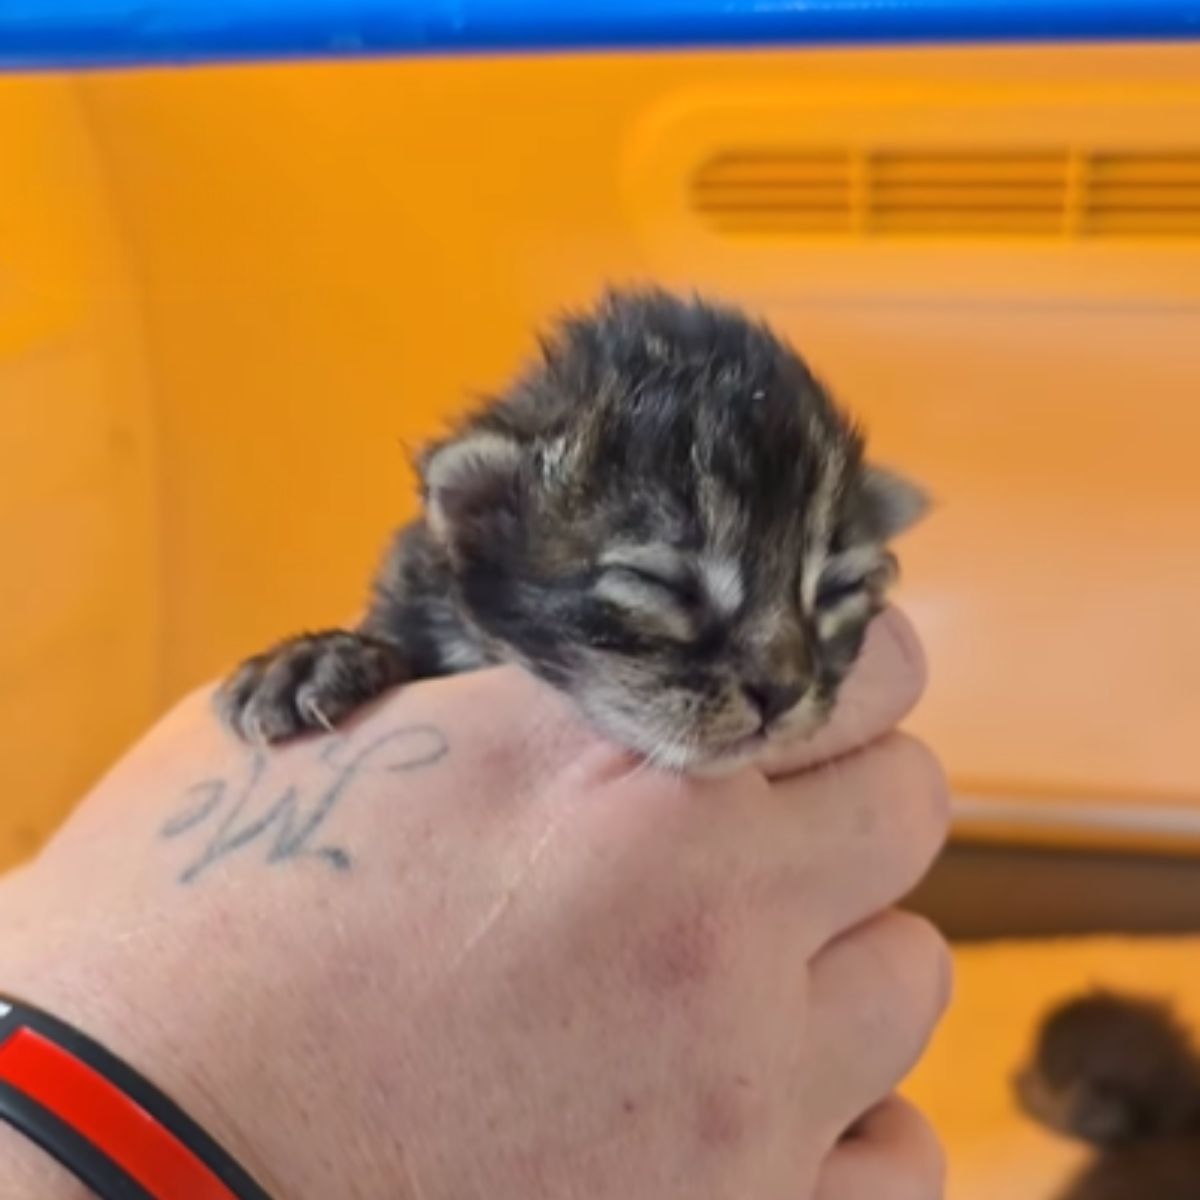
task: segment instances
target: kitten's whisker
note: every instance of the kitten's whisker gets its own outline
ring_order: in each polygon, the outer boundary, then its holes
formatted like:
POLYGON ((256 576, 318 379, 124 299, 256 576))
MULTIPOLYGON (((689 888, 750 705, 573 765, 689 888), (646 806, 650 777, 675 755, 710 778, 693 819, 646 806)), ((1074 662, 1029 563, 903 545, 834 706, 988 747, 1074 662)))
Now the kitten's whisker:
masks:
POLYGON ((695 734, 688 732, 681 733, 676 730, 664 729, 657 739, 657 743, 651 751, 649 756, 659 768, 678 776, 688 764, 694 761, 699 744, 695 734))

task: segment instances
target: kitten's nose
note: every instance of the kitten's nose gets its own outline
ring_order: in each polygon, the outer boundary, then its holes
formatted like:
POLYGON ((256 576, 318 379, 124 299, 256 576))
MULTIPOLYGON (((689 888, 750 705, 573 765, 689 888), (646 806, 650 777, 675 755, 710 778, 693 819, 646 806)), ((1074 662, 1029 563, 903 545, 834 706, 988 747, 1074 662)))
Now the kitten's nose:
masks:
POLYGON ((797 705, 807 689, 801 684, 745 683, 743 690, 748 699, 759 709, 765 727, 797 705))

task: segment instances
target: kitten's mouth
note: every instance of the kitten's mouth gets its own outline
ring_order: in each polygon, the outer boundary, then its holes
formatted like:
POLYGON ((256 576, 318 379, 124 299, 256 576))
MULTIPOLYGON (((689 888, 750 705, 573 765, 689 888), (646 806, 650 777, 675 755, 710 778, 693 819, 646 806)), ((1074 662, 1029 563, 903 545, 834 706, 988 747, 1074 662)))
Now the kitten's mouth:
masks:
POLYGON ((704 753, 685 768, 688 773, 703 776, 718 776, 730 773, 754 761, 765 749, 770 738, 769 730, 760 730, 705 749, 704 753))
POLYGON ((763 724, 753 731, 705 748, 703 759, 689 768, 693 773, 719 774, 731 771, 756 761, 772 743, 797 740, 810 736, 826 722, 829 712, 823 708, 802 713, 795 709, 781 721, 763 724))
POLYGON ((771 738, 772 730, 764 726, 754 732, 737 738, 718 748, 716 752, 718 756, 736 756, 754 752, 764 747, 771 738))

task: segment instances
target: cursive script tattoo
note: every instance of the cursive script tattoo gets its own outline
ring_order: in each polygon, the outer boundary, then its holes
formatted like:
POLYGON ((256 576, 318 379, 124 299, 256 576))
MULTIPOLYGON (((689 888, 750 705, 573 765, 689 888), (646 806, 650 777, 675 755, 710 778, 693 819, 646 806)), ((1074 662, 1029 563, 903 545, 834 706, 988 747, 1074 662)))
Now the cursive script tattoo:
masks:
POLYGON ((165 840, 202 836, 201 852, 180 872, 179 883, 190 884, 223 859, 254 847, 265 852, 265 864, 272 865, 304 858, 317 859, 339 873, 350 870, 353 858, 345 848, 322 841, 325 825, 358 778, 370 773, 404 774, 431 766, 446 756, 449 747, 443 733, 432 725, 411 725, 392 730, 356 748, 350 738, 338 736, 324 743, 317 757, 319 769, 328 772, 328 779, 273 788, 267 777, 272 755, 257 749, 249 758, 244 778, 217 777, 203 780, 186 789, 184 807, 167 821, 159 832, 165 840))

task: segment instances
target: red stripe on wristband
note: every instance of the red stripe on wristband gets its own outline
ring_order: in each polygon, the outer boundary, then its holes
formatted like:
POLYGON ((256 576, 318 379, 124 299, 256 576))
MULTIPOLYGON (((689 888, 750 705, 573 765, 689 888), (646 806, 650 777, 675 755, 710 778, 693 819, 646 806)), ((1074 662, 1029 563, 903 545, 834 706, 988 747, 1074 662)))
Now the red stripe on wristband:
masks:
POLYGON ((0 1048, 0 1078, 49 1110, 103 1152, 151 1194, 164 1200, 238 1200, 235 1196, 199 1158, 140 1107, 95 1070, 31 1029, 21 1027, 0 1048))

